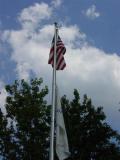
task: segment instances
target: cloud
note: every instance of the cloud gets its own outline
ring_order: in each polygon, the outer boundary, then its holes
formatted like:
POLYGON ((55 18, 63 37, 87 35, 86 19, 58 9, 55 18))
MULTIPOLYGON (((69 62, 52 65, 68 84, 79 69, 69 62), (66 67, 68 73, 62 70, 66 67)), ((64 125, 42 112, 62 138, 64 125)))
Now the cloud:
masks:
POLYGON ((62 4, 62 0, 52 0, 51 5, 52 3, 53 7, 57 8, 58 7, 62 4))
POLYGON ((38 4, 40 3, 35 3, 34 5, 27 8, 23 9, 19 16, 19 20, 23 27, 24 28, 31 30, 29 29, 36 29, 34 28, 39 27, 39 23, 40 24, 42 20, 47 19, 49 19, 52 13, 52 9, 47 5, 49 4, 44 3, 38 4))
POLYGON ((4 88, 5 85, 3 81, 1 79, 0 81, 0 107, 5 114, 6 112, 5 108, 4 104, 5 106, 5 102, 7 94, 7 93, 4 88))
POLYGON ((82 12, 84 13, 86 17, 91 18, 89 19, 93 20, 97 18, 100 17, 100 13, 97 11, 96 10, 96 6, 95 5, 91 5, 93 6, 89 6, 91 7, 89 8, 85 11, 82 12))
MULTIPOLYGON (((87 35, 84 33, 82 33, 77 25, 66 25, 63 23, 59 31, 61 38, 65 44, 67 51, 65 55, 67 66, 65 70, 57 72, 57 80, 59 85, 61 89, 61 94, 67 94, 69 98, 72 96, 72 92, 74 88, 80 89, 81 94, 87 93, 93 99, 93 103, 98 106, 99 105, 105 106, 106 111, 110 114, 114 112, 114 118, 118 108, 114 108, 118 103, 120 99, 119 92, 120 94, 120 57, 115 53, 107 53, 100 49, 93 46, 87 42, 87 35)), ((9 43, 10 47, 12 48, 11 59, 16 62, 16 71, 20 80, 22 78, 29 79, 32 71, 37 77, 43 77, 46 84, 51 88, 52 74, 52 70, 51 66, 47 64, 48 60, 50 47, 54 32, 54 26, 49 23, 50 17, 52 17, 53 12, 53 8, 44 3, 40 3, 29 7, 22 10, 19 16, 19 21, 21 25, 21 29, 17 30, 6 30, 3 32, 2 39, 5 42, 9 43), (43 10, 43 7, 47 12, 46 14, 43 10), (38 28, 36 31, 36 27, 38 28)), ((93 13, 98 16, 96 12, 95 7, 93 7, 91 16, 95 15, 93 13)), ((90 10, 88 13, 90 14, 90 10)))

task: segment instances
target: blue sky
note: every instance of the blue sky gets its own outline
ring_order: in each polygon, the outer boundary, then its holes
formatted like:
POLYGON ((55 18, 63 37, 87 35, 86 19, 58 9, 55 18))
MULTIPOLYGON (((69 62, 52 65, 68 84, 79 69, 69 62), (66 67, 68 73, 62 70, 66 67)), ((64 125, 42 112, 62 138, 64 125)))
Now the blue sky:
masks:
MULTIPOLYGON (((114 0, 106 0, 102 1, 92 0, 42 0, 22 0, 18 1, 14 0, 10 1, 8 0, 0 0, 0 69, 0 81, 1 97, 0 95, 1 106, 3 106, 6 93, 3 88, 5 83, 11 83, 16 79, 20 79, 24 78, 28 81, 32 76, 43 77, 45 83, 51 88, 52 71, 51 66, 47 64, 51 42, 54 31, 54 21, 58 22, 60 26, 59 34, 64 42, 67 50, 65 57, 67 65, 66 69, 62 72, 57 72, 58 82, 60 87, 61 95, 66 94, 71 98, 73 89, 76 88, 80 89, 81 95, 87 93, 93 100, 93 104, 98 106, 102 105, 108 117, 108 121, 114 129, 120 130, 119 126, 120 116, 118 110, 120 107, 119 101, 120 101, 120 47, 119 43, 120 41, 120 24, 119 20, 120 10, 119 12, 120 1, 114 0)), ((50 93, 47 99, 51 99, 50 93)))
MULTIPOLYGON (((70 1, 63 1, 62 7, 58 9, 55 18, 54 17, 53 20, 58 18, 59 20, 63 20, 63 22, 66 18, 68 20, 68 23, 78 24, 76 25, 80 26, 81 30, 86 33, 89 39, 89 41, 92 41, 96 46, 105 50, 108 52, 118 52, 119 54, 119 41, 120 35, 119 37, 120 31, 119 22, 117 17, 119 17, 119 10, 120 2, 116 0, 117 1, 109 0, 100 1, 90 0, 72 0, 70 1), (97 10, 100 14, 100 17, 95 20, 96 21, 91 20, 84 16, 85 15, 81 12, 87 10, 91 5, 95 5, 97 10)), ((37 1, 31 0, 18 1, 14 0, 10 3, 9 0, 1 0, 0 3, 0 18, 2 22, 1 28, 4 29, 8 28, 10 29, 19 27, 19 25, 16 20, 16 18, 23 8, 27 7, 34 4, 35 3, 39 3, 44 2, 50 4, 51 2, 47 0, 42 1, 38 0, 37 1)))

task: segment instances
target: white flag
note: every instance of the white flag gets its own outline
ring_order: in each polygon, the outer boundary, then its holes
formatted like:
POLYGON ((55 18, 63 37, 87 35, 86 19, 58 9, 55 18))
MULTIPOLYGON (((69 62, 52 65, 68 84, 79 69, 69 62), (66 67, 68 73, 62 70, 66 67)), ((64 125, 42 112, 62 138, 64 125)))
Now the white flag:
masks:
POLYGON ((63 115, 61 105, 60 97, 59 96, 58 89, 57 87, 57 90, 56 94, 57 92, 56 103, 56 152, 59 159, 60 160, 62 160, 68 158, 70 155, 68 144, 67 136, 64 123, 63 115))

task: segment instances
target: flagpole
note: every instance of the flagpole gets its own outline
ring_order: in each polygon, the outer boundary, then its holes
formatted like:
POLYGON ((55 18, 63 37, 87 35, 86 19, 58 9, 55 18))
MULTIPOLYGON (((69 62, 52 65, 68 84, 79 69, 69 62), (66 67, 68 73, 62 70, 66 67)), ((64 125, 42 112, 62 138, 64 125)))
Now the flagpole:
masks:
POLYGON ((54 44, 54 58, 53 73, 52 88, 52 102, 51 117, 51 126, 50 141, 50 149, 49 156, 49 160, 54 160, 54 132, 55 128, 54 130, 55 126, 55 104, 56 90, 56 44, 58 33, 58 26, 56 22, 54 24, 55 29, 54 44))

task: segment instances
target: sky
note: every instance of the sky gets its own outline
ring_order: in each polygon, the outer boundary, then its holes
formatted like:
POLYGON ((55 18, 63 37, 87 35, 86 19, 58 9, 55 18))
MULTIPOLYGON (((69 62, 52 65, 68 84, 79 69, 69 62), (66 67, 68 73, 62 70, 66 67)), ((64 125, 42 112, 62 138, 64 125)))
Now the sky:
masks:
POLYGON ((120 119, 120 112, 118 112, 120 105, 120 42, 120 23, 119 18, 120 12, 119 8, 120 4, 120 0, 106 0, 102 1, 94 0, 42 0, 22 0, 18 1, 14 0, 11 1, 7 0, 0 0, 0 92, 1 90, 0 99, 0 105, 3 111, 4 110, 4 106, 6 94, 4 87, 5 84, 12 84, 15 79, 23 79, 29 80, 34 77, 42 77, 44 81, 44 85, 48 85, 50 92, 48 96, 48 101, 51 101, 52 68, 48 63, 49 51, 51 46, 51 42, 54 34, 54 22, 58 22, 59 26, 59 34, 66 47, 66 51, 65 58, 67 66, 64 71, 57 71, 57 82, 60 89, 61 96, 65 94, 71 99, 74 88, 76 88, 81 92, 81 97, 86 93, 92 100, 94 106, 103 106, 107 117, 107 122, 116 130, 120 131, 120 127, 119 123, 120 119))

